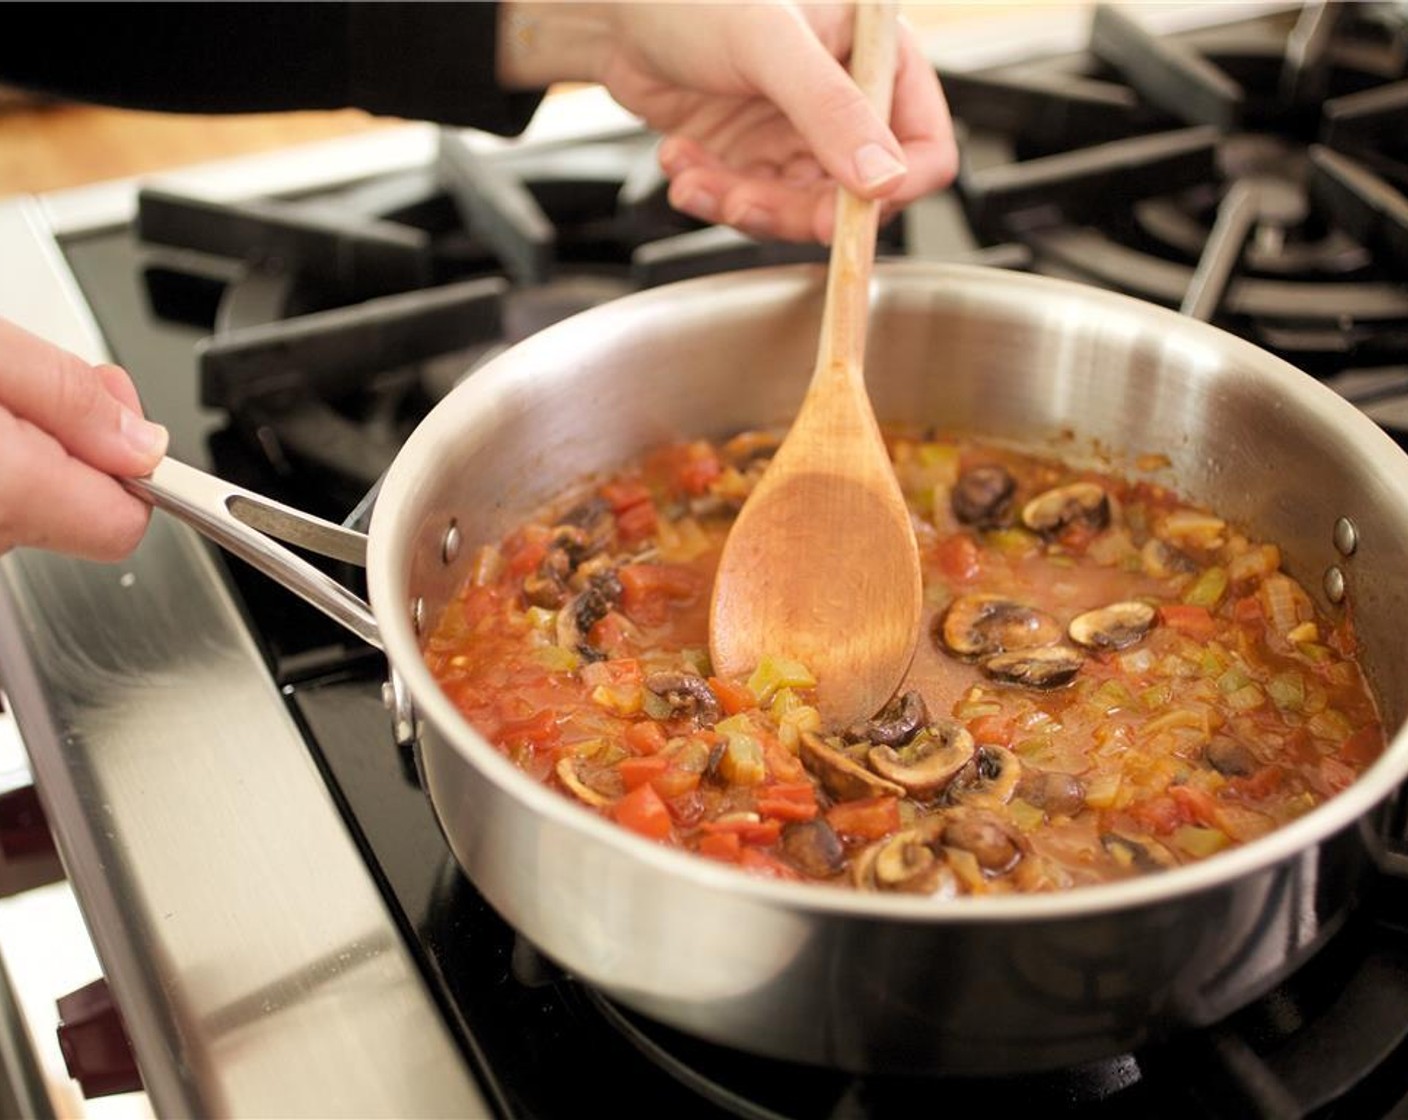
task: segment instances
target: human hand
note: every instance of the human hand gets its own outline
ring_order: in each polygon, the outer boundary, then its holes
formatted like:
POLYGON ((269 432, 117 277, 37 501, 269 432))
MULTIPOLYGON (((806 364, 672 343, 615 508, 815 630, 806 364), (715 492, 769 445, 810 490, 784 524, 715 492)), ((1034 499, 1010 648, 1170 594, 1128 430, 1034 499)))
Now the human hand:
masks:
POLYGON ((829 242, 834 228, 836 185, 882 201, 882 221, 916 198, 947 185, 956 173, 957 155, 951 120, 934 72, 911 29, 901 21, 892 110, 888 124, 878 117, 845 70, 855 18, 850 4, 722 3, 507 3, 501 25, 500 79, 525 86, 572 78, 601 82, 617 101, 663 135, 659 159, 670 180, 671 205, 702 220, 727 223, 757 237, 829 242))
POLYGON ((15 546, 32 546, 102 561, 121 560, 137 546, 148 524, 150 507, 127 491, 116 478, 149 474, 164 453, 168 441, 165 429, 144 419, 134 386, 127 373, 115 365, 94 365, 0 318, 0 554, 15 546))

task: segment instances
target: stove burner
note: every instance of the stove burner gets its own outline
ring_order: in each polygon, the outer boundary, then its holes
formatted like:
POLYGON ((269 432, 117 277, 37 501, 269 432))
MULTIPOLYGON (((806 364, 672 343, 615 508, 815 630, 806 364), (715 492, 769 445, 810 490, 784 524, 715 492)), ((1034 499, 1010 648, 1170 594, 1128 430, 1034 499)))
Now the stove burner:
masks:
POLYGON ((1408 47, 1402 20, 1386 17, 1382 5, 1308 4, 1288 21, 1261 21, 1244 33, 1212 32, 1175 38, 1155 36, 1132 11, 1106 5, 1095 8, 1087 56, 1043 67, 1041 84, 1020 68, 975 79, 942 74, 957 118, 970 128, 958 185, 973 225, 990 244, 1017 240, 1033 249, 1034 270, 1099 284, 1215 321, 1317 374, 1337 373, 1364 359, 1383 365, 1408 364, 1408 197, 1408 149, 1401 123, 1408 85, 1402 78, 1408 47), (1049 128, 1075 105, 1102 124, 1085 138, 1049 128))

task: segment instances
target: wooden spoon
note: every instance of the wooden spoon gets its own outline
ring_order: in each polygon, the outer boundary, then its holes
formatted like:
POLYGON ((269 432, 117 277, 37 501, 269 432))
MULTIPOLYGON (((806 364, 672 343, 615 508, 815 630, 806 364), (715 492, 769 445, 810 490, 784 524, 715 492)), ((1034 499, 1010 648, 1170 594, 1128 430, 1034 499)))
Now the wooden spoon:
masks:
MULTIPOLYGON (((714 671, 723 676, 748 675, 767 654, 799 660, 817 677, 817 703, 826 726, 838 727, 872 716, 897 690, 914 654, 923 604, 917 544, 909 514, 865 389, 863 363, 879 206, 840 188, 818 356, 803 404, 783 443, 744 506, 725 543, 711 602, 710 639, 714 671)), ((888 120, 896 56, 895 4, 862 2, 858 7, 850 73, 883 118, 888 120)))

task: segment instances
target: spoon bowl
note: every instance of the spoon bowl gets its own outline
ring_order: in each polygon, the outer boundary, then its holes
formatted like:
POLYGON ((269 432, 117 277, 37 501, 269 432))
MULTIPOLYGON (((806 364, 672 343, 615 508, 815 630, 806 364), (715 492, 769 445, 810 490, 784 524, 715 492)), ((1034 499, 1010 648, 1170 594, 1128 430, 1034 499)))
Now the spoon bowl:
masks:
MULTIPOLYGON (((768 655, 801 661, 817 680, 817 705, 826 726, 843 726, 872 716, 898 689, 915 651, 922 608, 922 585, 917 544, 910 516, 865 388, 863 364, 879 206, 840 187, 818 356, 803 404, 776 454, 740 512, 722 551, 710 609, 710 647, 715 672, 727 676, 747 675, 768 655)), ((887 118, 894 74, 896 33, 894 4, 861 4, 858 8, 850 72, 882 117, 887 118)))

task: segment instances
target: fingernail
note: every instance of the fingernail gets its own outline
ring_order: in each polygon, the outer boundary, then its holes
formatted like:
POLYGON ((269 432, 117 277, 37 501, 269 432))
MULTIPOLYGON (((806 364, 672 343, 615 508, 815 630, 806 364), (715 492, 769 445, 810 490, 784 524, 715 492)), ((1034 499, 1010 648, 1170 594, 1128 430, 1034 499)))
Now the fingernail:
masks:
POLYGON ((749 206, 736 216, 727 220, 729 224, 751 235, 760 236, 766 236, 773 232, 776 226, 775 217, 770 211, 754 206, 749 206))
POLYGON ((905 175, 906 166, 884 147, 876 143, 867 143, 855 151, 854 164, 858 178, 865 188, 874 188, 905 175))
POLYGON ((682 161, 681 145, 673 138, 669 138, 662 142, 658 155, 658 161, 661 167, 667 174, 672 175, 680 168, 682 161))
POLYGON ((163 426, 147 420, 123 408, 120 418, 120 430, 122 437, 133 450, 144 456, 156 457, 164 453, 168 444, 169 434, 163 426))
POLYGON ((700 219, 715 220, 719 211, 719 202, 716 196, 711 193, 700 190, 695 190, 688 195, 684 209, 700 219))

